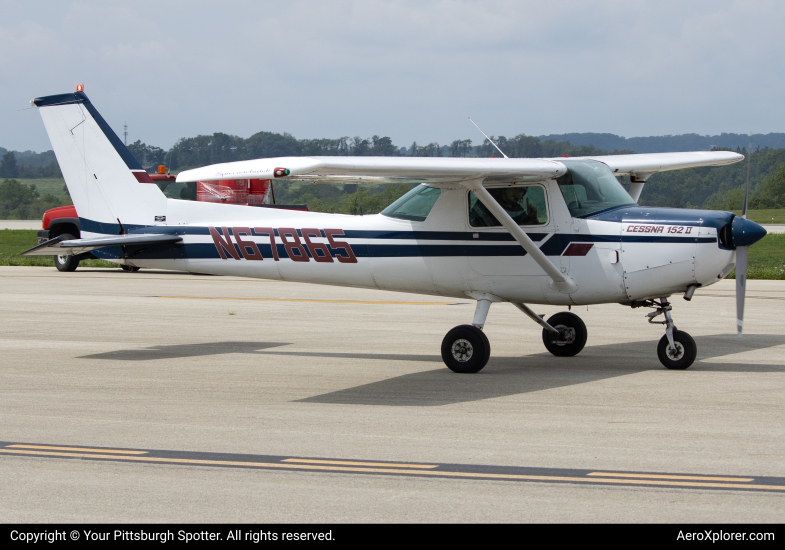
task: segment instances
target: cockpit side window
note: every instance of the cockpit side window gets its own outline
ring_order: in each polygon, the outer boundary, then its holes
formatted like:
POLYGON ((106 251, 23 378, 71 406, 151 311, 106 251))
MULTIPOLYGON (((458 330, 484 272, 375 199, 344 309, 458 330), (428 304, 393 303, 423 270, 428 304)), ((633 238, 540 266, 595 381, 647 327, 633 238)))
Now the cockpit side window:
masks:
MULTIPOLYGON (((500 188, 488 188, 488 192, 507 212, 515 222, 522 226, 535 225, 543 225, 548 223, 548 217, 545 191, 543 187, 535 185, 529 186, 515 186, 500 188)), ((500 227, 501 224, 477 197, 474 193, 469 192, 469 218, 471 227, 500 227)))

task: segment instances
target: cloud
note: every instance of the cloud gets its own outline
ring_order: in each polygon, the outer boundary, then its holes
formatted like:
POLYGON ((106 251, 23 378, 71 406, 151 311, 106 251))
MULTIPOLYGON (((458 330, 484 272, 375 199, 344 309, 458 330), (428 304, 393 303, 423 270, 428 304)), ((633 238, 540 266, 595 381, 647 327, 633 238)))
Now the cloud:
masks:
POLYGON ((179 137, 219 131, 246 136, 261 130, 289 132, 299 137, 390 135, 398 145, 478 137, 465 117, 472 115, 489 133, 510 135, 583 131, 612 132, 627 136, 722 131, 785 131, 785 109, 782 105, 784 44, 779 35, 785 4, 771 1, 595 1, 528 2, 500 0, 493 3, 455 0, 411 1, 174 2, 131 1, 116 5, 89 0, 69 4, 41 1, 33 11, 18 2, 5 2, 0 39, 0 145, 9 148, 48 149, 48 140, 34 111, 16 112, 32 97, 71 90, 79 82, 116 131, 127 121, 131 138, 168 148, 179 137))

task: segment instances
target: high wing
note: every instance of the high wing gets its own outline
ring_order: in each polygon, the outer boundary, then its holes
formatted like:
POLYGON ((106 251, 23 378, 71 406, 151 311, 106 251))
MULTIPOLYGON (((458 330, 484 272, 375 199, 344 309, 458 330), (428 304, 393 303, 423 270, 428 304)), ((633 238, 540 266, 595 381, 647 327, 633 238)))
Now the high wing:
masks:
POLYGON ((59 255, 76 255, 91 251, 95 249, 110 246, 142 245, 149 244, 164 244, 182 241, 182 237, 174 235, 154 234, 127 234, 111 236, 81 239, 63 240, 62 236, 56 237, 38 245, 20 254, 26 256, 42 255, 46 256, 59 255))
POLYGON ((609 166, 616 176, 649 175, 657 172, 699 167, 728 165, 743 160, 744 156, 738 153, 727 151, 700 151, 696 152, 658 153, 581 157, 571 157, 575 159, 587 159, 600 161, 609 166))
POLYGON ((567 168, 559 161, 543 159, 444 158, 436 157, 279 157, 218 164, 181 172, 177 177, 177 182, 188 182, 224 179, 242 179, 249 178, 268 179, 279 178, 284 180, 307 181, 313 183, 432 183, 451 182, 484 177, 489 181, 527 181, 549 179, 563 175, 567 168), (288 170, 289 174, 276 175, 283 170, 288 170))
MULTIPOLYGON (((441 183, 483 178, 486 183, 542 180, 562 176, 567 170, 561 159, 404 157, 277 157, 217 164, 181 172, 177 177, 177 182, 188 182, 246 178, 273 179, 319 183, 441 183)), ((605 163, 619 176, 634 175, 648 176, 656 172, 686 168, 729 164, 743 160, 743 155, 726 151, 705 152, 666 153, 580 157, 571 158, 594 160, 605 163)))

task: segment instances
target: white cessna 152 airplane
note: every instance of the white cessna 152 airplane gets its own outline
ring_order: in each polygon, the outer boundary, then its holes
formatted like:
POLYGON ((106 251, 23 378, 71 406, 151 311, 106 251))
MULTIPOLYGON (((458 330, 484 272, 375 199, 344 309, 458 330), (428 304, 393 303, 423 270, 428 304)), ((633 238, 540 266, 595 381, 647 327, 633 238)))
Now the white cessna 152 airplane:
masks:
POLYGON ((734 152, 699 152, 544 159, 478 158, 319 157, 268 158, 213 165, 179 173, 177 182, 254 178, 317 183, 420 183, 378 215, 357 216, 283 210, 167 199, 80 90, 74 93, 37 98, 30 103, 38 107, 79 217, 81 238, 58 236, 25 252, 29 255, 76 255, 90 251, 98 257, 129 266, 379 289, 477 300, 473 321, 449 330, 440 348, 446 366, 458 373, 478 373, 489 360, 490 345, 482 330, 492 302, 511 302, 541 327, 544 346, 556 356, 574 356, 584 348, 588 331, 579 317, 569 312, 556 313, 546 321, 526 304, 578 305, 611 303, 652 308, 648 321, 662 315, 665 332, 657 348, 659 360, 669 369, 687 369, 698 353, 693 338, 675 327, 668 298, 679 292, 689 301, 696 288, 720 281, 737 265, 738 329, 741 333, 747 249, 767 233, 759 225, 729 212, 643 207, 636 204, 646 179, 660 171, 731 164, 744 158, 734 152), (630 176, 629 194, 616 177, 630 176))

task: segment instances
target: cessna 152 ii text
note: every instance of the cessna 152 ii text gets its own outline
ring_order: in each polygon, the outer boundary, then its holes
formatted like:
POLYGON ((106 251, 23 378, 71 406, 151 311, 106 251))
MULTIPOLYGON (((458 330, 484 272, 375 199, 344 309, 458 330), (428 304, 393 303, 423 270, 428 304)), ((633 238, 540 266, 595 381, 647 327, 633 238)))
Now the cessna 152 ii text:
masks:
POLYGON ((695 361, 697 351, 694 339, 674 326, 670 296, 681 293, 689 301, 696 288, 720 281, 737 265, 738 329, 741 333, 747 249, 767 233, 758 225, 731 212, 644 207, 636 205, 645 181, 656 172, 693 167, 725 165, 744 159, 740 154, 723 151, 544 159, 387 157, 284 157, 231 162, 180 172, 178 183, 248 178, 317 183, 410 183, 418 185, 379 214, 359 216, 293 211, 167 199, 78 87, 78 92, 38 98, 30 102, 38 107, 79 217, 81 239, 54 238, 25 252, 30 255, 92 254, 129 266, 389 290, 477 300, 472 322, 449 330, 442 343, 441 354, 449 369, 463 373, 479 372, 489 360, 490 345, 482 329, 492 303, 509 301, 541 327, 544 346, 556 356, 575 356, 587 342, 587 329, 579 317, 565 310, 545 320, 530 308, 530 304, 577 305, 616 303, 626 306, 654 308, 647 320, 664 324, 665 332, 657 348, 659 360, 669 369, 685 369, 695 361), (619 183, 618 176, 630 176, 630 192, 619 183))

